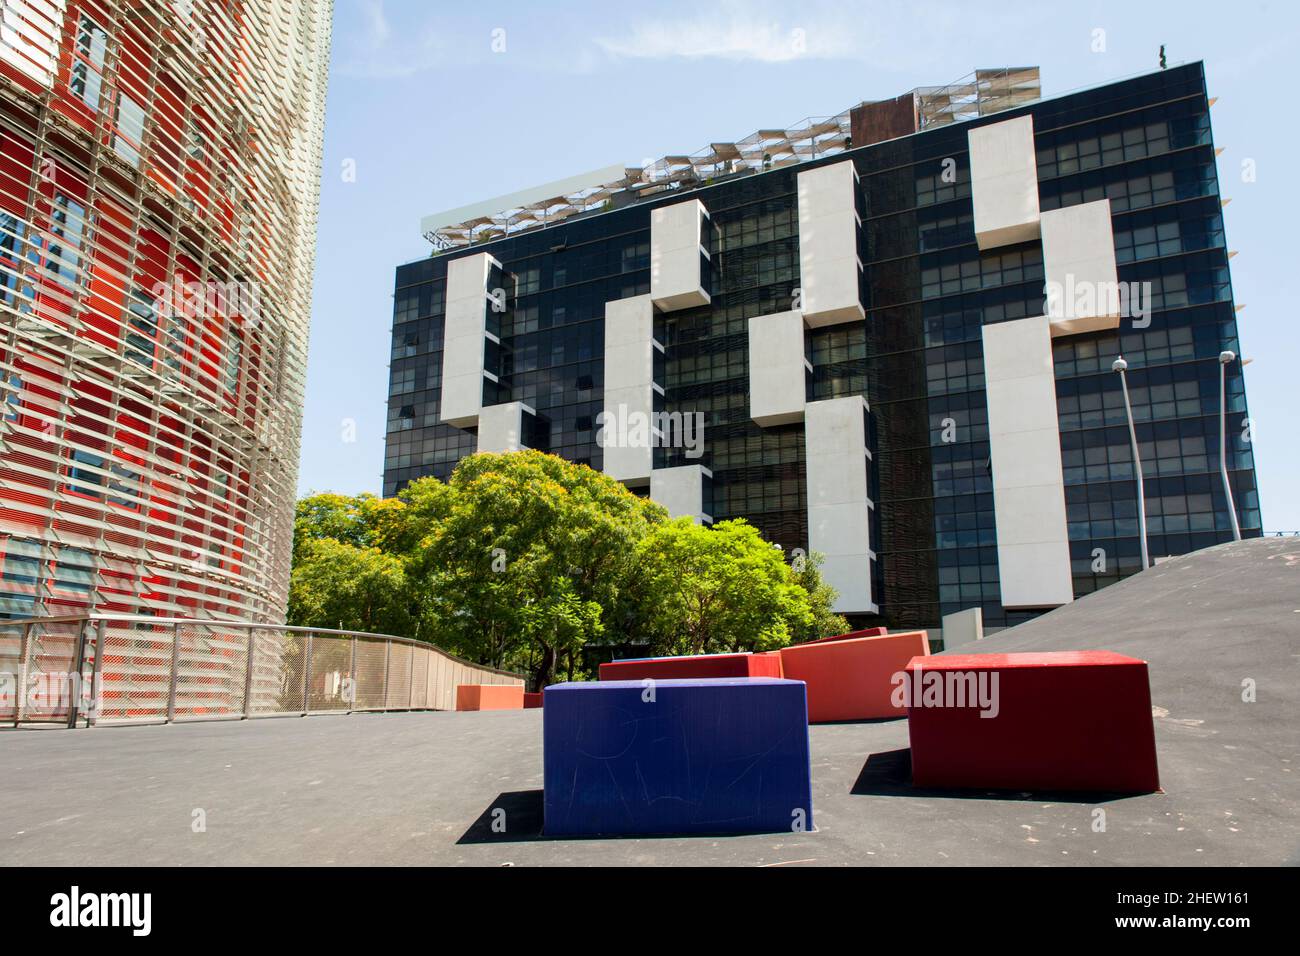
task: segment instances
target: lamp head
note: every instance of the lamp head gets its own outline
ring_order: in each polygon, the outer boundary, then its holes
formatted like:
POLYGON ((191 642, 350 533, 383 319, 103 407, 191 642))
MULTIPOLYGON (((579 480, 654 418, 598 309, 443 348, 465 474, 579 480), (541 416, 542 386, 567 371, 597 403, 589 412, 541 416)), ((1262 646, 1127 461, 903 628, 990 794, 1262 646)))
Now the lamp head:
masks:
POLYGON ((1112 370, 1118 372, 1122 372, 1126 371, 1128 364, 1122 356, 1116 358, 1112 364, 1112 370))
POLYGON ((1225 350, 1220 353, 1219 358, 1220 363, 1224 365, 1228 365, 1236 359, 1236 354, 1230 350, 1225 350))

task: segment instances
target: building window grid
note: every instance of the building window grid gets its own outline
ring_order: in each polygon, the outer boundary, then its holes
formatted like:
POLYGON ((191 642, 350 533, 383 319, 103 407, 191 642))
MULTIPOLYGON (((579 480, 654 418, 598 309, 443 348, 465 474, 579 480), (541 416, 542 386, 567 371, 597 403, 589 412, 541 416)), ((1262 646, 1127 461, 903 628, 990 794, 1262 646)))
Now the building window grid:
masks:
MULTIPOLYGON (((917 403, 933 429, 937 419, 954 418, 963 441, 931 443, 931 540, 910 549, 888 501, 876 512, 891 543, 891 558, 934 563, 937 591, 900 587, 890 610, 899 622, 936 623, 938 614, 982 601, 992 627, 1032 618, 1033 614, 1000 609, 979 338, 982 323, 1042 313, 1042 254, 1032 245, 983 256, 973 251, 969 215, 969 176, 960 157, 957 183, 940 182, 934 158, 913 161, 915 191, 878 187, 863 168, 863 193, 888 199, 873 212, 880 217, 907 215, 905 208, 937 207, 935 215, 916 223, 917 245, 910 262, 925 262, 929 299, 921 295, 921 269, 898 264, 896 286, 886 270, 896 263, 869 263, 873 291, 915 289, 910 300, 880 297, 867 320, 877 325, 892 311, 916 322, 915 345, 898 352, 877 351, 884 343, 849 330, 816 330, 808 336, 817 372, 816 398, 856 380, 876 391, 882 379, 907 384, 908 396, 872 397, 877 416, 904 415, 917 403)), ((1039 137, 1042 209, 1110 197, 1123 278, 1153 282, 1152 325, 1146 331, 1071 338, 1069 351, 1055 349, 1066 468, 1096 467, 1099 446, 1116 500, 1133 485, 1110 467, 1126 468, 1120 454, 1111 451, 1114 408, 1106 375, 1113 345, 1150 372, 1202 365, 1216 345, 1236 338, 1234 318, 1216 314, 1230 296, 1221 219, 1203 200, 1217 192, 1203 106, 1189 105, 1184 116, 1162 123, 1136 112, 1088 135, 1065 128, 1039 137), (1086 463, 1075 465, 1071 436, 1101 429, 1103 444, 1079 451, 1086 463)), ((802 431, 797 425, 765 430, 784 439, 768 447, 747 433, 743 368, 730 360, 751 316, 773 311, 787 277, 776 280, 775 250, 767 249, 769 264, 743 254, 798 233, 787 195, 768 205, 764 221, 749 218, 743 208, 761 185, 752 180, 709 193, 716 236, 717 297, 709 310, 665 316, 670 397, 705 409, 714 431, 709 440, 717 516, 750 513, 765 527, 800 496, 802 431), (711 197, 736 197, 731 207, 711 197)), ((1149 442, 1154 471, 1148 482, 1209 480, 1218 464, 1208 430, 1214 422, 1203 376, 1142 384, 1132 375, 1136 415, 1149 408, 1149 427, 1174 423, 1176 434, 1142 437, 1144 462, 1149 442)), ((1170 535, 1206 525, 1206 491, 1180 501, 1178 492, 1165 489, 1153 497, 1170 535)), ((1249 447, 1235 450, 1243 511, 1257 510, 1249 447)), ((1127 554, 1135 539, 1109 538, 1124 574, 1137 569, 1127 554)), ((1089 541, 1071 538, 1077 591, 1092 587, 1076 550, 1089 541)), ((620 240, 611 246, 621 268, 634 267, 643 261, 620 240)), ((890 437, 877 451, 877 462, 912 454, 890 437)), ((540 327, 546 317, 517 312, 540 327)), ((1066 497, 1090 487, 1069 483, 1066 497)))

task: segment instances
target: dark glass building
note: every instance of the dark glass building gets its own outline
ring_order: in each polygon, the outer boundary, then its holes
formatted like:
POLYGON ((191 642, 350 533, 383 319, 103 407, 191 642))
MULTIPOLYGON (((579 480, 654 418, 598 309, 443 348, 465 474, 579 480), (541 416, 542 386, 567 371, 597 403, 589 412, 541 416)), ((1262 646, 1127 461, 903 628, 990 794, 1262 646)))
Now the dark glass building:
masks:
POLYGON ((426 474, 446 479, 460 458, 479 450, 535 447, 604 470, 701 521, 744 517, 782 547, 827 552, 827 571, 854 623, 935 628, 951 613, 980 607, 986 628, 1009 626, 1140 570, 1137 486, 1117 357, 1123 355, 1144 476, 1149 549, 1153 560, 1231 540, 1232 526, 1219 461, 1220 373, 1226 369, 1228 472, 1242 535, 1259 535, 1261 524, 1240 362, 1220 363, 1220 352, 1239 348, 1203 67, 1193 64, 1048 100, 1025 93, 1024 71, 999 71, 1006 83, 967 116, 936 107, 931 91, 858 107, 818 126, 714 146, 707 157, 668 159, 646 173, 559 194, 505 197, 502 216, 481 215, 427 230, 447 248, 397 269, 384 495, 426 474), (613 448, 597 434, 614 405, 626 411, 704 416, 700 447, 613 448))

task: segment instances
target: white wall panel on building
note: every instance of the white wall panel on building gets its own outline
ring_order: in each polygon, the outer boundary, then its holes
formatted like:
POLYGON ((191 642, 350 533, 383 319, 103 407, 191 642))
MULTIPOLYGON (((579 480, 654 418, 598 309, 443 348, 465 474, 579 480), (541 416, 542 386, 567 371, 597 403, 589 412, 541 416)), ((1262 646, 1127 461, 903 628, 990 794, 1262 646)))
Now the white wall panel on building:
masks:
POLYGON ((710 470, 700 465, 687 465, 653 470, 651 475, 650 498, 667 509, 671 517, 690 517, 697 523, 711 523, 712 519, 706 506, 705 483, 713 476, 710 470))
POLYGON ((1002 604, 1009 609, 1053 607, 1073 601, 1073 593, 1049 320, 1045 315, 983 326, 983 340, 990 449, 993 478, 995 518, 1002 604))
POLYGON ((651 213, 651 297, 655 306, 664 311, 672 311, 708 304, 711 298, 703 286, 702 264, 705 253, 702 247, 708 214, 699 199, 654 208, 651 213))
POLYGON ((1039 202, 1033 123, 1031 115, 969 129, 968 137, 974 228, 978 246, 983 250, 1037 239, 1040 227, 1039 202))
POLYGON ((1041 217, 1043 255, 1048 307, 1052 336, 1118 328, 1120 316, 1119 288, 1109 198, 1044 212, 1041 217))
POLYGON ((797 173, 800 267, 800 310, 809 329, 862 320, 866 315, 861 302, 861 267, 858 251, 858 239, 861 227, 856 205, 858 177, 852 161, 845 161, 797 173))
POLYGON ((869 494, 865 399, 857 396, 811 402, 806 405, 805 424, 809 550, 823 553, 822 577, 839 593, 833 609, 843 613, 876 613, 871 586, 870 512, 872 507, 869 494))
POLYGON ((524 415, 532 416, 536 413, 533 408, 522 402, 511 402, 503 404, 485 407, 480 411, 477 440, 477 452, 501 453, 518 451, 527 447, 523 442, 524 415))
POLYGON ((447 269, 440 417, 443 423, 462 428, 474 427, 478 422, 482 404, 484 373, 484 351, 487 338, 487 311, 490 306, 488 282, 492 269, 501 265, 487 253, 450 260, 447 269))
POLYGON ((654 308, 649 294, 606 302, 605 315, 604 376, 604 404, 598 436, 603 452, 605 474, 631 485, 643 485, 651 479, 653 445, 657 438, 654 415, 654 356, 661 347, 654 339, 654 308))
POLYGON ((806 358, 805 345, 805 326, 800 311, 790 311, 770 315, 753 317, 748 322, 749 384, 750 418, 763 427, 793 423, 803 420, 807 394, 807 381, 811 367, 806 358))

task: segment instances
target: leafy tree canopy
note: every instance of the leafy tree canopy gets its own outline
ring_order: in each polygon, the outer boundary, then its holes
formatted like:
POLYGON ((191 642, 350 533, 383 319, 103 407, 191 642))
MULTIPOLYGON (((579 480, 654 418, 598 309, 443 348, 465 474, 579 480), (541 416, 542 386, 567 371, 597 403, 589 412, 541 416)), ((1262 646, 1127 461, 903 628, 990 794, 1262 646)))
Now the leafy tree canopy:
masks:
POLYGON ((387 632, 417 637, 484 664, 528 671, 540 686, 560 675, 584 676, 583 647, 592 642, 642 644, 648 653, 692 653, 767 649, 848 629, 842 617, 829 611, 835 594, 821 579, 815 558, 792 566, 744 520, 723 521, 708 529, 685 519, 669 520, 665 509, 599 472, 537 451, 467 456, 446 483, 430 477, 412 482, 396 496, 313 494, 297 502, 289 623, 387 632))

